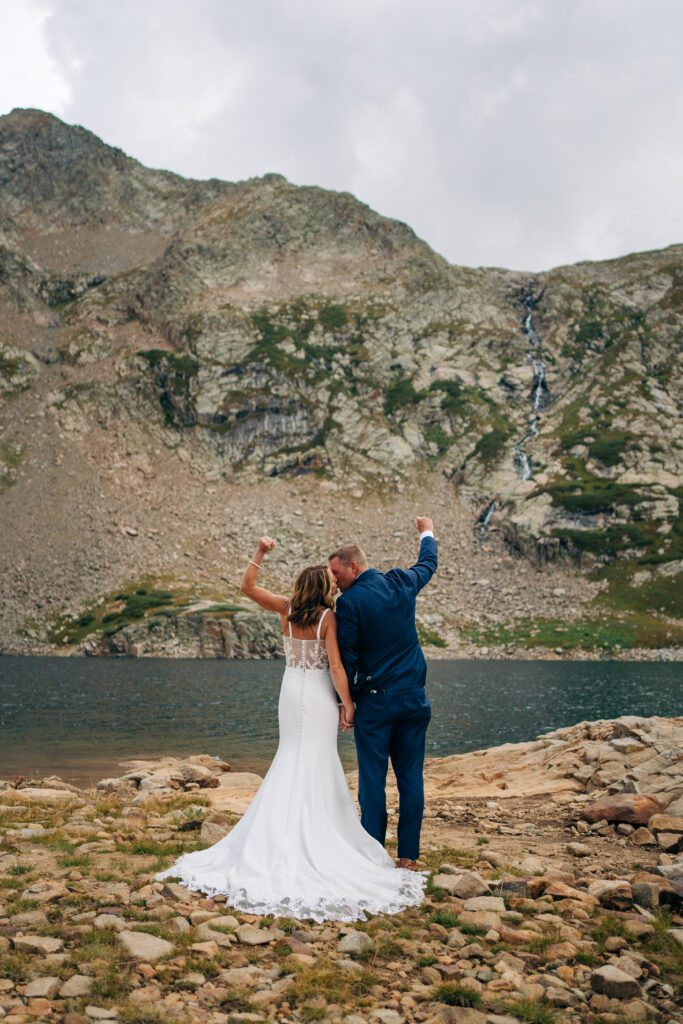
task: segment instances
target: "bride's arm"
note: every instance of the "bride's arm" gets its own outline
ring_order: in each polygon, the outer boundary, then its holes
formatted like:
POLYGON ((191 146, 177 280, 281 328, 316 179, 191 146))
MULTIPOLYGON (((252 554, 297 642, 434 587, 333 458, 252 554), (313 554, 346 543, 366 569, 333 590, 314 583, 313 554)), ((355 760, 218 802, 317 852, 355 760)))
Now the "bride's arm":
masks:
POLYGON ((343 705, 346 724, 349 726, 354 722, 355 708, 350 695, 349 683, 342 662, 337 637, 336 614, 333 612, 325 616, 325 631, 323 635, 325 642, 332 681, 336 691, 343 705))
POLYGON ((267 610, 285 614, 289 603, 286 597, 274 593, 266 588, 258 586, 256 582, 261 564, 266 553, 273 550, 276 545, 276 541, 268 537, 262 537, 260 541, 253 560, 250 560, 243 577, 240 587, 241 592, 267 610))

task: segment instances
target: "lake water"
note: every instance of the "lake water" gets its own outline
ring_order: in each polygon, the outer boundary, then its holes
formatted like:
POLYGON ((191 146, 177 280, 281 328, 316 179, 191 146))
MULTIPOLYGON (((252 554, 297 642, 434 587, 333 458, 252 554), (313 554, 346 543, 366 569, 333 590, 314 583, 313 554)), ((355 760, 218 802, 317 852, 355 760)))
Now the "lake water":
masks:
MULTIPOLYGON (((235 769, 264 772, 277 747, 277 702, 284 662, 181 659, 107 659, 0 656, 0 776, 55 774, 78 785, 91 785, 106 776, 124 773, 118 762, 130 758, 207 753, 228 760, 235 769)), ((624 714, 673 716, 683 714, 683 674, 679 663, 656 663, 532 661, 443 661, 429 663, 427 690, 434 710, 427 736, 427 756, 439 756, 534 738, 541 733, 589 719, 613 718, 624 714)), ((347 769, 355 766, 355 750, 352 734, 339 734, 340 755, 347 769)))

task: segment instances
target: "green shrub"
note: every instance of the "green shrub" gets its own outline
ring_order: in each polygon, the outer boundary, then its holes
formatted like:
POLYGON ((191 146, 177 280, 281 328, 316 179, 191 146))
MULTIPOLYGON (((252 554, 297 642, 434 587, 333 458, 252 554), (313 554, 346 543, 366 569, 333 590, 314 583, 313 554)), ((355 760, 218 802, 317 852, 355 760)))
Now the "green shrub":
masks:
POLYGON ((346 311, 342 306, 334 304, 328 304, 320 309, 318 315, 319 320, 324 329, 329 330, 337 330, 343 328, 347 323, 348 319, 346 311))

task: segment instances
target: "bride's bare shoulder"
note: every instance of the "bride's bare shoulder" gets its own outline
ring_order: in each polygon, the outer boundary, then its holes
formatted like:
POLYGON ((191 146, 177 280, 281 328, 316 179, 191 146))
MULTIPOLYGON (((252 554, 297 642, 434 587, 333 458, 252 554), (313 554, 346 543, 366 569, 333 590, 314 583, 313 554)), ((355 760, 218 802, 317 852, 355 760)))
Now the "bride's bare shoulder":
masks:
POLYGON ((334 609, 328 609, 327 613, 323 613, 323 617, 321 629, 321 635, 323 638, 330 629, 336 633, 337 625, 336 614, 334 609))

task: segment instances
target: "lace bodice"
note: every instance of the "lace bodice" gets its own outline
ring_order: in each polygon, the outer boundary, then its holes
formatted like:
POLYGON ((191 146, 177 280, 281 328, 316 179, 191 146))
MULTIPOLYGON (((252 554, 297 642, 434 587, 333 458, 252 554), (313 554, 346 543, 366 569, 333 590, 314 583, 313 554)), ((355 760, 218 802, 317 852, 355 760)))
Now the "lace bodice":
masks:
POLYGON ((305 639, 293 637, 291 622, 288 623, 289 635, 283 635, 286 664, 288 668, 327 670, 329 666, 325 641, 320 637, 320 633, 323 620, 329 609, 325 609, 319 619, 315 638, 305 639))

